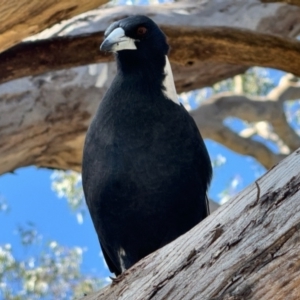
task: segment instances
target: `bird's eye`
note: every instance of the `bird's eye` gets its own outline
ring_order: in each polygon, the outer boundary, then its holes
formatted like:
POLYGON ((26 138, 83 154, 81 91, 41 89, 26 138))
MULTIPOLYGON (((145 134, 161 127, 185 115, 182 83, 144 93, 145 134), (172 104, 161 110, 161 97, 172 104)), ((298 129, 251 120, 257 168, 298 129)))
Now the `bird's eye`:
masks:
POLYGON ((143 26, 137 28, 137 35, 142 36, 147 32, 147 28, 145 27, 141 27, 143 26))

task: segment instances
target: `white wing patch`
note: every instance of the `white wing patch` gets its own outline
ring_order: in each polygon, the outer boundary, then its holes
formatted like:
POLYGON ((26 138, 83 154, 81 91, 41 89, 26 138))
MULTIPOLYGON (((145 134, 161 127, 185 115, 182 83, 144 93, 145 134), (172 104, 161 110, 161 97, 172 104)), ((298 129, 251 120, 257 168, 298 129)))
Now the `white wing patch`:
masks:
POLYGON ((166 60, 166 61, 164 69, 165 79, 164 77, 163 85, 165 89, 163 92, 167 98, 171 100, 175 103, 179 105, 180 105, 180 103, 177 94, 174 82, 172 70, 167 56, 165 56, 166 60))
POLYGON ((120 260, 120 264, 122 272, 123 272, 127 269, 125 267, 124 256, 126 255, 125 251, 121 246, 118 252, 119 260, 120 260))

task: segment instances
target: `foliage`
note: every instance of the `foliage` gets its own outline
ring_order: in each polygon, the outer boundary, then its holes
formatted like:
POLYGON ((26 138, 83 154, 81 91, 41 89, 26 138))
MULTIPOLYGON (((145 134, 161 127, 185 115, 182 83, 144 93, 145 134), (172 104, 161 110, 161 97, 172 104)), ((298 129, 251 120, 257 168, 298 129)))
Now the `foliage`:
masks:
POLYGON ((238 93, 243 93, 254 96, 260 96, 267 95, 268 92, 275 87, 275 82, 271 79, 270 74, 270 70, 265 68, 253 67, 248 70, 245 74, 238 75, 233 78, 228 79, 215 84, 212 88, 212 94, 217 93, 225 91, 234 91, 238 93))
POLYGON ((15 254, 11 245, 9 244, 0 245, 0 299, 10 300, 47 299, 73 299, 77 297, 81 297, 85 294, 99 289, 104 284, 103 280, 91 275, 81 274, 80 267, 84 249, 77 247, 70 248, 59 245, 56 241, 44 242, 42 236, 38 233, 33 224, 29 224, 26 226, 20 226, 18 232, 21 243, 30 254, 24 258, 18 259, 15 254), (35 253, 37 247, 41 250, 35 253))
POLYGON ((83 223, 83 216, 86 210, 84 199, 83 191, 82 187, 81 176, 79 173, 72 171, 60 171, 56 170, 58 171, 54 171, 51 177, 52 181, 52 188, 59 198, 65 198, 67 201, 72 211, 76 213, 78 223, 83 223))

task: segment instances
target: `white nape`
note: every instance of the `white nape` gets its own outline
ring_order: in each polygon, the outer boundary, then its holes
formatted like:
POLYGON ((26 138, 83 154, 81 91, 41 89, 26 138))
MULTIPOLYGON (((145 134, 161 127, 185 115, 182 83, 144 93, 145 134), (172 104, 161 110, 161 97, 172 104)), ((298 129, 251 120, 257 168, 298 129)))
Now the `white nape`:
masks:
POLYGON ((165 79, 164 77, 163 85, 165 89, 163 92, 167 98, 171 100, 175 103, 179 105, 180 105, 180 103, 177 94, 174 82, 172 70, 167 56, 165 56, 166 60, 166 61, 164 69, 165 79))
POLYGON ((112 52, 115 52, 123 50, 136 50, 137 48, 135 44, 135 40, 125 35, 125 31, 121 28, 119 27, 115 29, 106 37, 106 39, 107 41, 114 44, 112 48, 112 52))

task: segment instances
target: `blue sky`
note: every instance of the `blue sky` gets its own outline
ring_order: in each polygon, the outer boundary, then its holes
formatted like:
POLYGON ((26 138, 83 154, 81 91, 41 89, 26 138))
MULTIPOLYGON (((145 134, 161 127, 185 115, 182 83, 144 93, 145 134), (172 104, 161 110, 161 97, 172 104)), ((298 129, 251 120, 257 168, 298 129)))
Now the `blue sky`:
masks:
POLYGON ((95 271, 99 276, 104 277, 108 275, 107 271, 103 266, 102 259, 99 255, 99 247, 97 237, 88 214, 84 219, 83 224, 79 225, 74 214, 70 210, 66 201, 57 197, 55 193, 51 190, 51 181, 50 177, 53 171, 45 169, 38 169, 34 167, 19 168, 14 174, 5 174, 0 177, 0 193, 6 200, 10 208, 9 212, 0 214, 0 244, 11 243, 13 248, 15 256, 20 259, 27 255, 27 249, 21 248, 20 240, 16 232, 17 225, 25 225, 29 221, 35 224, 36 229, 42 234, 45 242, 55 240, 60 244, 66 246, 79 246, 88 249, 84 254, 84 262, 81 269, 86 272, 95 271))

